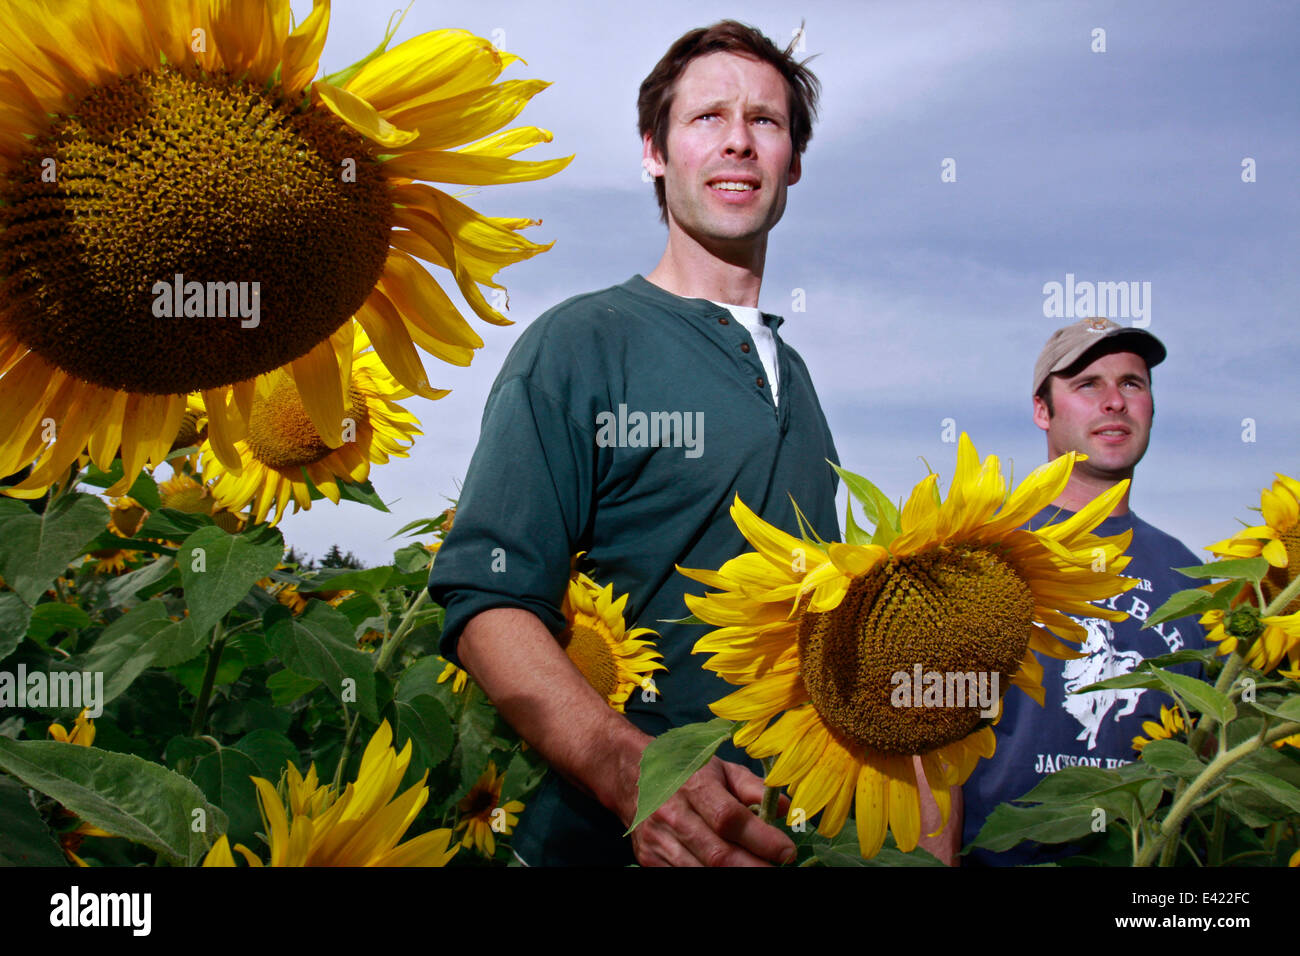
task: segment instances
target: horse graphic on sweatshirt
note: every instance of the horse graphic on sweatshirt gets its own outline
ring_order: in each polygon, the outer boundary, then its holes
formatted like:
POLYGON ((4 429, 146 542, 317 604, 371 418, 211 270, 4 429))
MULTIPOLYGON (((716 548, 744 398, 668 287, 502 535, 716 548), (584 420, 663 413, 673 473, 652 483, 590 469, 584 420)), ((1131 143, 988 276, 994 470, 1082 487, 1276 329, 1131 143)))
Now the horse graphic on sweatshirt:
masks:
POLYGON ((1102 619, 1082 619, 1089 635, 1079 650, 1087 657, 1063 662, 1062 674, 1066 696, 1062 706, 1083 726, 1075 740, 1086 740, 1088 750, 1094 749, 1101 725, 1113 708, 1118 708, 1111 718, 1115 721, 1134 713, 1144 688, 1100 690, 1084 694, 1075 693, 1081 688, 1113 677, 1132 672, 1144 658, 1135 651, 1117 651, 1114 645, 1114 632, 1110 622, 1102 619))

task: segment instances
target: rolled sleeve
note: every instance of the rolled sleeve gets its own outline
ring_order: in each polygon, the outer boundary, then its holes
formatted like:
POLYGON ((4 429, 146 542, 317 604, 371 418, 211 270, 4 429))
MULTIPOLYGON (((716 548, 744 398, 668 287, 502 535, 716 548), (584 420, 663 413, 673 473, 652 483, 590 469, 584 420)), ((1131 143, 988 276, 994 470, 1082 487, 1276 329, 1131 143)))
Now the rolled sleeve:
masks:
POLYGON ((570 574, 570 562, 589 526, 593 491, 593 433, 572 420, 567 402, 539 388, 524 375, 498 381, 485 407, 480 436, 457 507, 455 523, 433 564, 429 584, 431 597, 446 609, 440 647, 443 657, 459 665, 458 642, 466 624, 479 613, 496 607, 516 607, 533 613, 556 635, 564 625, 561 607, 570 574))

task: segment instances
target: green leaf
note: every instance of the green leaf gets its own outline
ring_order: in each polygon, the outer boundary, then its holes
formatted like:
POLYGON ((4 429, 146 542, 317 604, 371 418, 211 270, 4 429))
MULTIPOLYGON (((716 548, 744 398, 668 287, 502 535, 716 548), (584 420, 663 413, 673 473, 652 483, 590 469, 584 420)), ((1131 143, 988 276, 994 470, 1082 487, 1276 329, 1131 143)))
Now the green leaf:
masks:
POLYGON ((1257 700, 1252 704, 1256 709, 1272 716, 1288 721, 1300 721, 1300 695, 1291 694, 1282 699, 1281 704, 1273 705, 1271 699, 1267 704, 1262 700, 1257 700))
POLYGON ((352 703, 372 723, 379 723, 372 656, 357 649, 352 639, 352 628, 346 617, 324 602, 312 601, 302 615, 295 618, 283 607, 271 608, 263 618, 268 643, 287 668, 300 676, 320 680, 332 694, 342 702, 352 703))
POLYGON ((203 516, 179 511, 174 509, 164 508, 151 512, 142 526, 135 533, 138 538, 154 538, 172 541, 181 541, 194 532, 206 526, 211 526, 209 518, 206 522, 203 516))
POLYGON ((369 480, 359 483, 339 481, 337 485, 341 499, 354 501, 368 506, 384 513, 388 513, 389 509, 382 501, 369 480))
POLYGON ((1229 559, 1198 565, 1172 569, 1189 577, 1200 579, 1243 579, 1258 584, 1268 572, 1270 566, 1264 557, 1254 557, 1239 559, 1229 559))
POLYGON ((223 615, 238 603, 256 582, 274 570, 284 553, 283 537, 278 530, 263 526, 251 532, 232 535, 217 527, 211 526, 200 529, 187 537, 178 550, 176 559, 179 567, 192 627, 200 634, 207 634, 223 615))
POLYGON ((27 632, 32 609, 14 592, 0 592, 0 662, 15 650, 27 632))
POLYGON ((27 507, 8 499, 2 503, 7 506, 17 505, 21 512, 11 507, 0 508, 0 541, 4 542, 4 549, 0 551, 0 578, 30 606, 34 605, 55 578, 64 572, 72 559, 81 553, 84 544, 103 531, 108 518, 108 510, 103 501, 94 495, 72 493, 59 499, 42 515, 35 514, 27 507))
POLYGON ((12 778, 0 775, 0 819, 5 822, 0 831, 0 866, 33 866, 56 867, 68 865, 61 848, 33 805, 25 788, 12 778))
POLYGON ((213 746, 209 741, 187 736, 178 736, 169 739, 163 750, 164 761, 167 766, 174 769, 183 758, 194 762, 212 752, 213 746))
POLYGON ((899 513, 886 496, 874 484, 864 477, 841 468, 831 462, 832 467, 843 481, 850 494, 860 502, 867 518, 876 528, 878 534, 883 522, 895 535, 899 527, 899 513))
MULTIPOLYGON (((171 673, 196 699, 200 694, 204 676, 212 651, 171 668, 171 673)), ((245 660, 238 648, 228 645, 224 647, 214 675, 213 686, 215 688, 231 684, 238 680, 245 668, 245 660)))
POLYGON ((1026 840, 1049 844, 1072 842, 1092 833, 1095 817, 1092 806, 1077 806, 1067 807, 1044 805, 1029 807, 1015 807, 1006 803, 995 807, 971 845, 995 852, 1005 851, 1026 840))
POLYGON ((1211 601, 1205 609, 1209 610, 1216 609, 1226 611, 1231 608, 1232 603, 1247 586, 1247 582, 1243 580, 1237 580, 1226 583, 1216 590, 1211 601))
POLYGON ((1245 784, 1263 793, 1272 800, 1289 808, 1292 813, 1300 813, 1300 790, 1284 782, 1254 771, 1239 771, 1226 774, 1227 778, 1236 782, 1245 784))
POLYGON ((1157 739, 1147 742, 1141 753, 1141 761, 1158 770, 1168 772, 1187 779, 1193 779, 1201 773, 1205 766, 1185 742, 1169 739, 1157 739))
POLYGON ((1155 657, 1145 659, 1140 666, 1145 670, 1169 667, 1184 663, 1200 663, 1204 665, 1212 664, 1216 657, 1216 651, 1212 648, 1205 648, 1201 649, 1183 649, 1155 657))
POLYGON ((172 623, 167 619, 166 608, 159 602, 147 602, 116 619, 103 630, 94 644, 86 653, 75 657, 68 663, 72 670, 105 674, 104 698, 101 705, 116 699, 145 670, 154 663, 155 651, 150 645, 154 636, 166 629, 172 623))
POLYGON ((137 593, 162 579, 176 566, 174 558, 170 556, 163 556, 149 564, 114 579, 105 586, 105 593, 108 597, 111 605, 122 607, 131 605, 137 593))
POLYGON ((257 767, 257 775, 269 780, 272 784, 276 784, 290 762, 297 766, 301 758, 297 748, 286 736, 273 730, 263 728, 251 731, 234 744, 233 748, 248 756, 257 767))
POLYGON ((638 787, 637 813, 625 836, 656 811, 680 789, 692 775, 709 761, 720 745, 731 739, 737 723, 723 718, 716 718, 707 722, 689 724, 675 728, 656 738, 645 749, 641 757, 638 787))
POLYGON ((310 693, 320 686, 320 681, 298 675, 288 669, 284 669, 272 674, 267 680, 266 684, 271 693, 272 704, 276 707, 284 707, 305 695, 310 693))
POLYGON ((394 552, 393 564, 399 570, 404 573, 420 572, 427 573, 433 555, 420 544, 411 544, 403 547, 394 552))
POLYGON ((116 836, 147 846, 177 865, 196 865, 213 840, 227 829, 226 814, 209 802, 195 784, 159 765, 132 755, 50 741, 13 741, 0 736, 0 767, 52 798, 83 819, 116 836), (190 828, 193 820, 203 820, 205 832, 195 832, 190 828))
POLYGON ((1167 689, 1183 700, 1193 710, 1212 715, 1221 723, 1226 723, 1236 715, 1236 707, 1230 699, 1207 683, 1188 676, 1157 669, 1153 672, 1158 676, 1167 689))
POLYGON ((55 601, 38 604, 33 610, 26 635, 43 648, 48 648, 49 642, 57 633, 88 627, 91 622, 89 616, 79 607, 55 601))
POLYGON ((386 586, 395 569, 389 565, 384 565, 364 570, 344 569, 323 569, 299 585, 299 591, 306 593, 321 591, 351 590, 361 592, 376 598, 381 590, 386 586))
POLYGON ((1143 625, 1144 629, 1178 618, 1194 614, 1202 614, 1215 599, 1215 595, 1199 589, 1189 589, 1176 592, 1153 613, 1149 617, 1143 625))
POLYGON ((452 695, 464 699, 456 727, 458 748, 460 756, 461 788, 467 791, 479 777, 496 751, 509 749, 511 743, 496 734, 498 716, 496 711, 477 687, 471 684, 459 695, 452 695))
POLYGON ((1082 694, 1103 689, 1121 689, 1132 688, 1165 689, 1165 686, 1155 672, 1140 669, 1135 671, 1101 681, 1075 691, 1075 693, 1082 694))
POLYGON ((440 702, 430 695, 422 694, 408 700, 396 699, 393 704, 397 720, 394 729, 394 747, 400 751, 407 739, 411 740, 424 767, 431 768, 437 766, 451 754, 455 741, 455 735, 450 718, 440 702))
POLYGON ((1076 766, 1064 768, 1045 777, 1029 792, 1015 801, 1019 803, 1035 803, 1053 805, 1067 805, 1082 801, 1098 793, 1112 789, 1125 783, 1116 771, 1093 767, 1076 766))
POLYGON ((256 793, 251 777, 259 775, 257 765, 246 755, 231 746, 210 752, 199 760, 191 775, 193 781, 211 801, 225 812, 228 818, 227 832, 232 846, 237 842, 252 844, 256 839, 255 834, 262 828, 256 793))
POLYGON ((208 634, 195 631, 190 618, 186 617, 176 622, 169 622, 167 626, 154 635, 146 650, 152 655, 154 665, 161 667, 173 667, 191 660, 208 645, 208 634))

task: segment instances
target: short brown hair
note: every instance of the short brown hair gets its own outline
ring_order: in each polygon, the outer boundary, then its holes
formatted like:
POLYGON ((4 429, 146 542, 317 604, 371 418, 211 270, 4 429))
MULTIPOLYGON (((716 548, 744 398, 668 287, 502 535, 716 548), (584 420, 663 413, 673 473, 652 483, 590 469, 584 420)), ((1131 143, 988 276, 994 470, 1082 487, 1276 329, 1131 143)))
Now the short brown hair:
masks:
MULTIPOLYGON (((642 139, 650 133, 655 150, 667 159, 667 120, 672 106, 675 82, 693 59, 716 52, 727 52, 748 57, 773 66, 785 79, 789 95, 790 129, 792 143, 796 156, 803 153, 812 134, 812 124, 816 117, 821 84, 804 62, 796 62, 792 56, 798 35, 783 52, 766 36, 755 28, 734 20, 723 20, 708 27, 692 30, 677 40, 641 84, 638 99, 638 126, 642 139)), ((663 222, 668 222, 665 189, 662 177, 655 177, 655 191, 663 222)))

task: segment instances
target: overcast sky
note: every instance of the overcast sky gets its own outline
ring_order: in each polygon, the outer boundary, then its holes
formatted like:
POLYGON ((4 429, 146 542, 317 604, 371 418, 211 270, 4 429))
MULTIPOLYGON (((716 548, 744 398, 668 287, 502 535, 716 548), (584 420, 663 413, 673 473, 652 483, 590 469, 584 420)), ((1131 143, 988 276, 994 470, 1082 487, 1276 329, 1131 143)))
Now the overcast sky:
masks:
MULTIPOLYGON (((372 482, 393 513, 322 502, 280 524, 290 544, 318 557, 335 541, 370 564, 385 562, 402 542, 387 537, 412 519, 435 515, 455 496, 476 442, 484 399, 510 347, 530 320, 569 296, 613 285, 654 267, 665 241, 650 185, 642 181, 634 102, 640 81, 679 34, 728 16, 751 23, 784 44, 806 19, 806 50, 823 85, 822 113, 785 215, 771 236, 760 307, 787 317, 781 334, 807 361, 845 466, 868 476, 893 497, 905 496, 931 465, 947 482, 957 447, 943 440, 946 418, 1022 475, 1045 459, 1045 441, 1030 419, 1031 366, 1050 332, 1069 321, 1044 315, 1047 282, 1137 282, 1145 315, 1115 316, 1123 324, 1143 323, 1168 346, 1169 358, 1154 374, 1155 418, 1151 448, 1136 472, 1133 509, 1197 550, 1239 528, 1276 470, 1300 475, 1299 324, 1300 280, 1300 4, 1276 2, 1025 2, 718 3, 659 0, 652 4, 415 2, 396 40, 441 27, 466 28, 525 58, 502 77, 551 80, 516 123, 553 130, 555 141, 519 158, 577 157, 565 171, 543 182, 483 188, 465 201, 486 214, 544 219, 528 236, 556 244, 550 252, 502 271, 516 325, 499 329, 473 319, 487 345, 465 370, 425 357, 431 383, 454 390, 442 401, 408 400, 426 432, 406 458, 372 469, 372 482)), ((331 73, 373 49, 388 17, 383 3, 338 0, 321 67, 331 73)))

